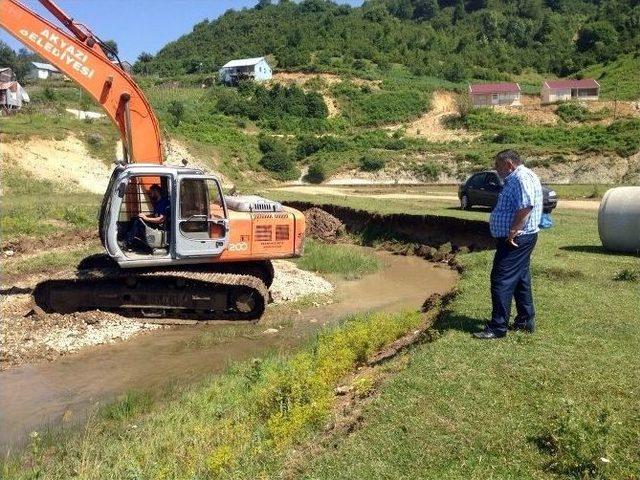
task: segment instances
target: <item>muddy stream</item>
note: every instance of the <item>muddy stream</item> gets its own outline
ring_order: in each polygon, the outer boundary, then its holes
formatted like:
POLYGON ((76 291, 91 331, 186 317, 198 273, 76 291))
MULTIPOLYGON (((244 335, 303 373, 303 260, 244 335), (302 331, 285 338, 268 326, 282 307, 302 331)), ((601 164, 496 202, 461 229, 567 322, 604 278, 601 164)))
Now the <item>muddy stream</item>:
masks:
POLYGON ((158 330, 116 344, 91 347, 52 362, 19 366, 0 373, 0 450, 16 449, 24 444, 30 432, 63 426, 79 425, 100 405, 108 403, 129 390, 158 391, 171 386, 189 384, 225 370, 232 361, 244 360, 271 352, 284 352, 304 342, 320 327, 354 313, 372 310, 394 311, 419 309, 426 298, 433 293, 443 293, 451 289, 456 280, 456 273, 445 266, 432 264, 418 257, 393 255, 387 252, 376 252, 384 266, 379 272, 353 281, 330 279, 336 286, 333 303, 296 310, 292 308, 269 308, 262 321, 257 324, 180 326, 158 330))

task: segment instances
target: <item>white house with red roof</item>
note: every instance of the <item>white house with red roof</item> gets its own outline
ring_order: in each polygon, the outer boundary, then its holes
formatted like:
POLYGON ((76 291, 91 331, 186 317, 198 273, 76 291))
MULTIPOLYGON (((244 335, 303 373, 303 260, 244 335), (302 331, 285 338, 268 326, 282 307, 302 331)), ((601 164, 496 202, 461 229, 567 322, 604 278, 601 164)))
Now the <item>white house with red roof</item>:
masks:
POLYGON ((548 80, 544 82, 541 88, 541 103, 545 104, 558 102, 575 100, 586 101, 597 101, 599 97, 599 91, 600 85, 595 79, 563 79, 561 80, 548 80))
POLYGON ((492 106, 496 105, 513 106, 520 106, 521 93, 521 89, 518 83, 506 82, 501 83, 495 83, 475 84, 469 85, 469 94, 471 102, 473 106, 492 106))

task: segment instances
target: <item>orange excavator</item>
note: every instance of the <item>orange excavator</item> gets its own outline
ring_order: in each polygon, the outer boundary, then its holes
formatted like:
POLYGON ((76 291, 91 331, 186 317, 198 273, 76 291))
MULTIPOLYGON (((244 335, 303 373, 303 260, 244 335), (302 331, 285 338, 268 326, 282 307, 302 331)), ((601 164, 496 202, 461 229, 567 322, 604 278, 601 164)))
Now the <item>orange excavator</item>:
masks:
POLYGON ((33 293, 36 303, 47 312, 67 313, 95 309, 114 311, 125 315, 178 318, 252 320, 260 318, 268 300, 268 290, 273 279, 271 259, 296 257, 302 254, 305 235, 305 218, 301 212, 257 196, 225 196, 218 179, 195 168, 165 165, 158 122, 145 96, 108 46, 86 27, 68 16, 52 0, 40 0, 41 4, 58 19, 67 30, 58 27, 15 0, 0 0, 0 26, 79 85, 101 105, 119 130, 124 148, 125 159, 114 167, 99 213, 99 237, 107 253, 83 259, 74 274, 40 283, 33 293), (163 204, 162 212, 156 212, 157 204, 163 204), (149 220, 163 218, 159 224, 149 220))

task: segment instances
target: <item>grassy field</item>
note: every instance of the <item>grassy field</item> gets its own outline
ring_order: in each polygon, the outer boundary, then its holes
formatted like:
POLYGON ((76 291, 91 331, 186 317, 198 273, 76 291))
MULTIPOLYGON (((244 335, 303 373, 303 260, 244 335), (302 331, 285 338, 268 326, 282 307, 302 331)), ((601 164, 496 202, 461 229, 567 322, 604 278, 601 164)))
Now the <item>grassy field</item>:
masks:
POLYGON ((2 206, 0 213, 0 229, 3 241, 9 241, 24 235, 34 237, 45 236, 54 232, 77 229, 91 228, 97 226, 97 214, 100 204, 101 196, 94 194, 71 191, 59 184, 36 178, 32 175, 16 167, 3 164, 1 179, 3 189, 2 206))
MULTIPOLYGON (((538 312, 538 331, 535 335, 513 334, 503 341, 485 343, 471 340, 470 333, 481 328, 490 311, 487 282, 492 252, 463 255, 462 259, 467 268, 460 283, 460 294, 437 325, 442 337, 434 343, 414 349, 409 367, 386 384, 380 397, 367 409, 363 428, 346 438, 338 438, 320 457, 308 459, 304 478, 632 478, 640 470, 639 440, 640 417, 635 396, 640 384, 638 355, 640 288, 637 280, 640 264, 639 257, 608 254, 599 246, 594 212, 556 212, 556 227, 543 233, 533 258, 534 288, 538 312)), ((407 210, 423 212, 419 206, 407 210)))
POLYGON ((296 263, 300 268, 324 274, 335 274, 346 279, 356 279, 379 270, 380 266, 378 259, 371 253, 363 251, 351 245, 330 245, 309 239, 305 246, 304 256, 297 260, 296 263))
MULTIPOLYGON (((492 251, 461 255, 466 268, 459 285, 459 294, 436 324, 438 340, 414 347, 408 357, 393 361, 386 367, 396 374, 386 379, 364 411, 359 428, 346 437, 321 433, 333 400, 332 387, 363 358, 364 353, 411 328, 417 320, 413 315, 359 317, 334 330, 321 334, 317 341, 291 357, 257 360, 232 367, 231 371, 169 398, 155 401, 142 393, 133 393, 107 410, 86 429, 64 441, 34 438, 29 452, 4 464, 6 478, 66 478, 72 471, 80 478, 96 478, 108 473, 113 478, 275 478, 289 471, 293 461, 297 478, 633 478, 640 468, 640 412, 637 406, 640 360, 637 354, 640 326, 637 313, 640 307, 640 260, 637 256, 608 254, 599 246, 595 212, 561 211, 554 213, 555 227, 542 233, 532 263, 539 330, 534 335, 514 334, 495 342, 475 342, 469 334, 481 328, 489 314, 488 281, 492 251)), ((464 212, 421 203, 339 198, 340 203, 383 212, 452 214, 468 218, 486 218, 487 212, 464 212)), ((337 200, 315 197, 316 201, 337 200)))

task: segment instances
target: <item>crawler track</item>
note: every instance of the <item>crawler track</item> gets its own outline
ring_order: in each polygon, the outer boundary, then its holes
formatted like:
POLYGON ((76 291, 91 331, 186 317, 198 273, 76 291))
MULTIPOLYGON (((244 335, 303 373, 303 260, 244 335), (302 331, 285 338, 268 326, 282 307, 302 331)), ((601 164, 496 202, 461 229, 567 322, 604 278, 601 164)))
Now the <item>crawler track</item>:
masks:
POLYGON ((103 264, 99 258, 92 258, 80 263, 81 267, 94 266, 98 268, 81 268, 73 275, 41 282, 35 289, 33 295, 36 304, 47 313, 69 313, 92 310, 112 311, 126 316, 207 320, 259 320, 268 302, 268 290, 260 276, 265 275, 254 267, 244 269, 242 264, 237 265, 236 270, 255 274, 221 273, 205 266, 163 270, 124 270, 103 264))

